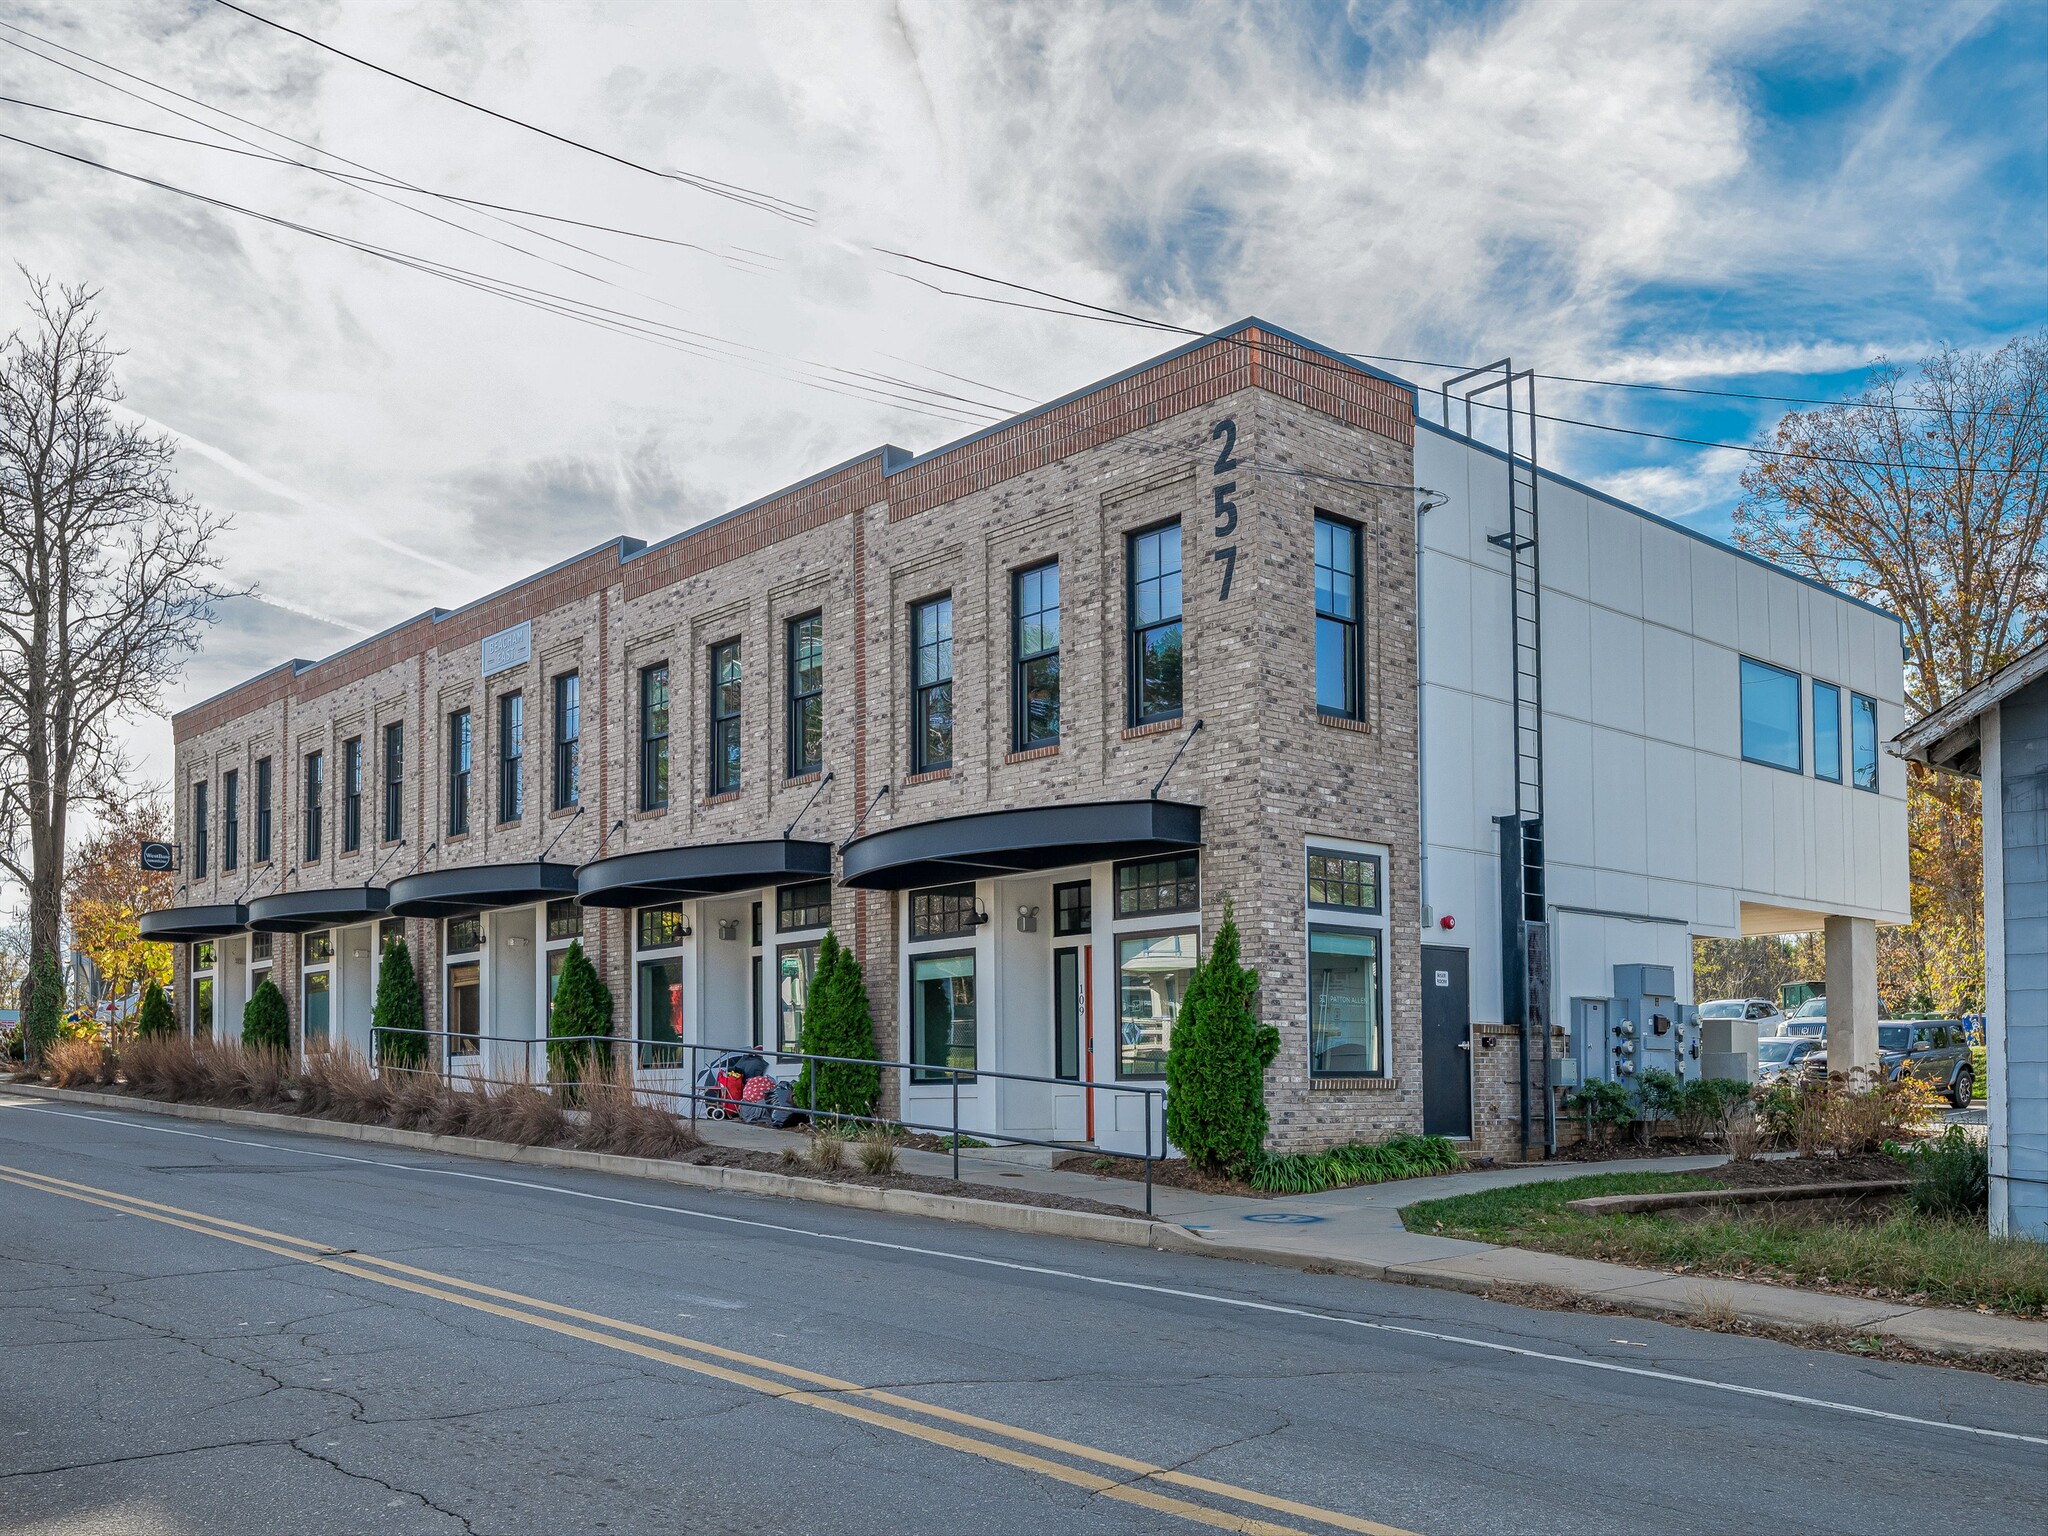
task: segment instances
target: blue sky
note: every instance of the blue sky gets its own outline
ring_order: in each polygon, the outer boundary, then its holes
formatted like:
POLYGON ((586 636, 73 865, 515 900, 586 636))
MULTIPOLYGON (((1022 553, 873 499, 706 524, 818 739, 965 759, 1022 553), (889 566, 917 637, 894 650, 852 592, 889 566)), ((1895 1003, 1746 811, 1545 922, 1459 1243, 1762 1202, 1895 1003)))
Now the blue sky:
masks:
MULTIPOLYGON (((198 0, 45 0, 3 18, 149 85, 2 30, 0 93, 199 138, 284 132, 422 186, 696 242, 717 255, 481 215, 17 107, 0 107, 3 131, 342 234, 720 337, 718 360, 566 321, 10 144, 0 144, 0 220, 12 260, 102 288, 133 411, 179 436, 190 488, 235 517, 228 571, 258 595, 229 607, 173 706, 289 655, 319 655, 432 604, 453 606, 618 532, 657 538, 886 440, 922 450, 1166 349, 1168 339, 933 294, 870 249, 896 245, 1056 291, 1208 327, 1253 312, 1327 343, 1378 353, 1760 392, 1837 396, 1880 354, 1909 362, 1939 342, 1989 346, 2048 321, 2048 6, 2013 3, 1569 0, 1488 4, 1169 4, 840 0, 828 5, 677 5, 665 0, 254 0, 256 7, 407 72, 628 156, 770 190, 820 210, 815 229, 617 167, 431 99, 198 0), (154 85, 242 114, 232 124, 154 85)), ((1712 533, 1727 531, 1743 457, 1551 426, 1543 456, 1559 468, 1712 533)), ((1546 385, 1557 412, 1688 436, 1747 441, 1777 418, 1767 404, 1546 385)), ((152 768, 168 769, 166 728, 138 720, 135 743, 152 768)))

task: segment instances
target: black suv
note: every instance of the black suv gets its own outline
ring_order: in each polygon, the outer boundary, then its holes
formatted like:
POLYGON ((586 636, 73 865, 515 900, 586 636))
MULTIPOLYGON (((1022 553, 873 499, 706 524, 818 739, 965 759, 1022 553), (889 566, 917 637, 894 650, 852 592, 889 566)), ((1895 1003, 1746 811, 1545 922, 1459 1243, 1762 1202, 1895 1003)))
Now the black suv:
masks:
POLYGON ((1969 1107, 1975 1090, 1974 1069, 1967 1026, 1952 1021, 1928 1021, 1924 1022, 1888 1022, 1878 1025, 1879 1066, 1887 1078, 1896 1079, 1907 1070, 1940 1090, 1954 1108, 1969 1107))

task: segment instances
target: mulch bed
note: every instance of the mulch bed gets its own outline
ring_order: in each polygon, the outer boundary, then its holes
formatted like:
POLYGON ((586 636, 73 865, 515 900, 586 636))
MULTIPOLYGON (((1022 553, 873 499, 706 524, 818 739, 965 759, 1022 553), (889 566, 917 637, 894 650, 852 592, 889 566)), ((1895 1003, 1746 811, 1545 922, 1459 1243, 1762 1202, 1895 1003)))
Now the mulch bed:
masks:
POLYGON ((881 1188, 904 1190, 1144 1220, 1154 1219, 1131 1207, 1077 1197, 961 1181, 944 1177, 903 1173, 877 1175, 867 1173, 855 1164, 832 1170, 818 1170, 801 1161, 791 1163, 778 1153, 719 1146, 706 1146, 677 1155, 673 1160, 700 1166, 730 1167, 881 1188))
MULTIPOLYGON (((1204 1194, 1240 1196, 1261 1199, 1276 1198, 1281 1192, 1256 1188, 1250 1184, 1198 1168, 1185 1159, 1177 1157, 1153 1162, 1152 1179, 1155 1186, 1176 1188, 1204 1194)), ((1143 1182, 1145 1175, 1144 1159, 1087 1152, 1080 1152, 1055 1157, 1055 1167, 1064 1172, 1082 1173, 1126 1181, 1143 1182)))
POLYGON ((1732 1189, 1893 1179, 1905 1176, 1905 1166, 1881 1152, 1842 1157, 1805 1156, 1765 1160, 1732 1161, 1705 1172, 1704 1176, 1732 1189))

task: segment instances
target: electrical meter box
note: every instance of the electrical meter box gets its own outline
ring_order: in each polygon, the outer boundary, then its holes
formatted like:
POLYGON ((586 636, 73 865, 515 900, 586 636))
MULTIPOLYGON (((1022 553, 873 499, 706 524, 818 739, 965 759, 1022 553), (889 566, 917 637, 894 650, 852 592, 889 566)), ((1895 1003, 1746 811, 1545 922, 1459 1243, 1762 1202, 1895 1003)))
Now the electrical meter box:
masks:
POLYGON ((1634 1046, 1621 1058, 1631 1062, 1634 1072, 1661 1070, 1683 1079, 1700 1075, 1700 1047, 1691 1007, 1676 1002, 1674 968, 1668 965, 1626 964, 1614 966, 1614 996, 1610 1030, 1618 1044, 1634 1046))

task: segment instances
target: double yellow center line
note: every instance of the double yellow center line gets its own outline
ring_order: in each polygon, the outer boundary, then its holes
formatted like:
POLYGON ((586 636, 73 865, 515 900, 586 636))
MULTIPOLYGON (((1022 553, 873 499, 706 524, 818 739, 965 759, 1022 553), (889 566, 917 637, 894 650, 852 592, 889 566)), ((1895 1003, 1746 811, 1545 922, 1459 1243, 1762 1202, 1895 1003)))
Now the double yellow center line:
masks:
POLYGON ((0 1165, 0 1180, 205 1236, 569 1337, 1075 1486, 1097 1495, 1246 1536, 1314 1536, 1302 1528, 1160 1492, 1159 1483, 1364 1536, 1413 1536, 1393 1526, 1149 1463, 1145 1461, 654 1328, 303 1238, 36 1172, 0 1165))

